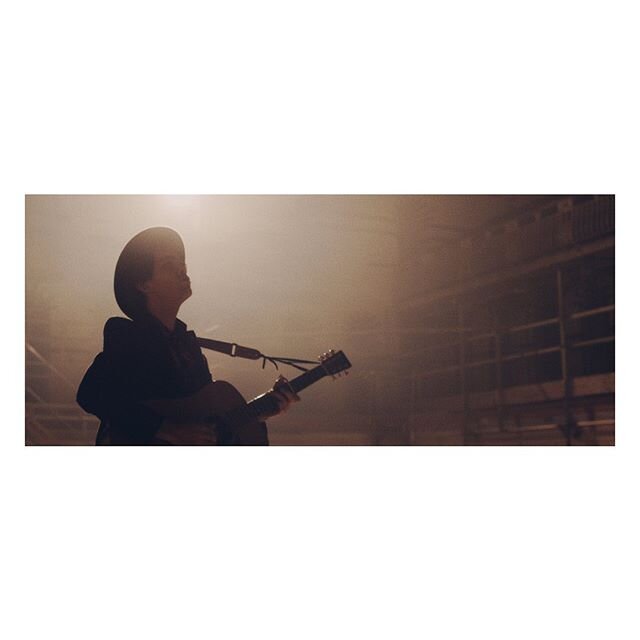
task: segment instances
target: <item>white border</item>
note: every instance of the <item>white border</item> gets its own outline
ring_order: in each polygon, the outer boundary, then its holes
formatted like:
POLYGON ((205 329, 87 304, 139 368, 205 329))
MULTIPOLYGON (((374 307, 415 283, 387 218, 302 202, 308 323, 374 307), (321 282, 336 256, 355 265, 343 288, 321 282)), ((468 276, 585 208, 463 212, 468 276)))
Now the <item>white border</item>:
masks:
POLYGON ((2 443, 4 636, 20 638, 261 637, 612 638, 637 638, 634 589, 627 583, 638 575, 638 527, 633 519, 638 471, 632 388, 635 261, 637 132, 632 61, 639 58, 627 3, 544 2, 529 6, 503 2, 446 4, 331 2, 319 6, 291 2, 181 3, 116 2, 104 7, 80 2, 13 3, 4 15, 0 45, 12 101, 4 103, 2 159, 4 221, 9 227, 3 266, 12 294, 4 313, 5 358, 2 383, 12 408, 2 443), (21 442, 22 398, 23 281, 14 277, 24 263, 24 193, 559 193, 616 193, 618 235, 618 446, 613 449, 277 449, 211 456, 211 452, 25 448, 21 442))

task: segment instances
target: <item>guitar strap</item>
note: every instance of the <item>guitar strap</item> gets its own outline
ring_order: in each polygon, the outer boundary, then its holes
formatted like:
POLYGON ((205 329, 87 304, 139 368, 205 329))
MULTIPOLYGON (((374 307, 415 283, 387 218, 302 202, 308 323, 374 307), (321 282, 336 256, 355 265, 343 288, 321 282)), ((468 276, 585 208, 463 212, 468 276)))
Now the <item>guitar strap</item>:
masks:
POLYGON ((263 359, 263 370, 268 359, 278 370, 278 362, 288 365, 300 370, 305 371, 309 370, 298 364, 310 364, 317 365, 318 363, 314 361, 281 357, 272 357, 264 355, 258 350, 252 348, 241 346, 236 343, 231 343, 210 339, 197 337, 196 340, 200 347, 226 354, 232 357, 238 357, 253 360, 263 359))
POLYGON ((197 342, 200 347, 223 353, 232 357, 238 357, 253 360, 258 360, 264 357, 260 351, 251 348, 240 346, 235 343, 230 343, 204 338, 197 337, 197 342))

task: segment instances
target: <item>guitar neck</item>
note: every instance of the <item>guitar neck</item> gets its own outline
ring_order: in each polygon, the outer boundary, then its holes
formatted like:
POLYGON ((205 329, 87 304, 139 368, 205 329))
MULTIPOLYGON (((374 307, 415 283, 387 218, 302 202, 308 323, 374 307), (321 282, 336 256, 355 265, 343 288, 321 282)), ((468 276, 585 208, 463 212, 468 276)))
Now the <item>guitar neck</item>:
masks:
MULTIPOLYGON (((265 395, 250 401, 247 405, 240 407, 225 416, 225 422, 232 424, 241 424, 256 419, 261 415, 272 413, 278 410, 279 406, 276 399, 271 396, 265 395)), ((324 367, 321 365, 310 370, 290 381, 289 386, 293 389, 296 394, 302 391, 318 381, 328 375, 324 367)))
POLYGON ((321 365, 302 374, 289 382, 289 384, 296 394, 317 382, 324 377, 328 375, 324 367, 321 365))

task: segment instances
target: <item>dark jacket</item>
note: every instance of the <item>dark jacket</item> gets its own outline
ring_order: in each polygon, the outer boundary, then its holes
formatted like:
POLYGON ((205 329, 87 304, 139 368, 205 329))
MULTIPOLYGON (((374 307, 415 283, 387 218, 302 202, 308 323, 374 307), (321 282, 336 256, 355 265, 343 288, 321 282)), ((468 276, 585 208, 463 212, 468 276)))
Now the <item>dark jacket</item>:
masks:
POLYGON ((184 323, 177 319, 175 330, 171 333, 157 320, 151 317, 134 321, 115 317, 108 320, 104 328, 104 346, 83 378, 77 393, 77 402, 87 412, 97 416, 101 421, 96 444, 143 445, 150 444, 163 419, 141 403, 149 399, 186 397, 198 391, 213 379, 193 331, 188 331, 184 323))

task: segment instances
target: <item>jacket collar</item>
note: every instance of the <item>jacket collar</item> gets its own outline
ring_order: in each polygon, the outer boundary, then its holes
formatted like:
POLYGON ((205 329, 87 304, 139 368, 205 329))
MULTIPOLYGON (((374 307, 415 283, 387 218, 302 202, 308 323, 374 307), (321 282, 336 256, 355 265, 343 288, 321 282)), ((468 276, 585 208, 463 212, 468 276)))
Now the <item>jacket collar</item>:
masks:
POLYGON ((174 330, 172 333, 160 320, 149 314, 138 320, 139 324, 160 334, 166 337, 176 337, 184 335, 187 331, 187 326, 184 322, 177 318, 174 330))

